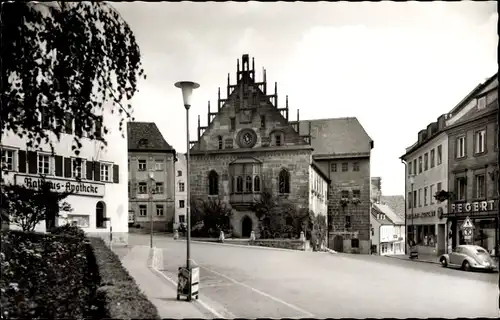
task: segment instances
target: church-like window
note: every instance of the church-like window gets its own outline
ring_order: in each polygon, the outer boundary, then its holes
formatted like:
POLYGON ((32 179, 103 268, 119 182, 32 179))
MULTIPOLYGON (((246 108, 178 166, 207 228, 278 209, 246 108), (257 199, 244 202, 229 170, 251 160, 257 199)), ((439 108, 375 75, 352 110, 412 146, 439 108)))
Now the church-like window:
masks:
POLYGON ((260 178, 259 176, 255 176, 254 179, 254 191, 256 192, 260 192, 260 178))
POLYGON ((282 169, 279 174, 279 193, 284 194, 290 193, 290 176, 289 172, 285 169, 282 169))
POLYGON ((246 186, 245 191, 248 192, 252 192, 252 178, 251 176, 247 176, 246 179, 246 186))
POLYGON ((213 170, 209 173, 208 177, 209 187, 209 195, 218 195, 218 174, 213 170))
POLYGON ((240 193, 243 192, 243 178, 240 176, 239 175, 236 179, 236 192, 240 193))

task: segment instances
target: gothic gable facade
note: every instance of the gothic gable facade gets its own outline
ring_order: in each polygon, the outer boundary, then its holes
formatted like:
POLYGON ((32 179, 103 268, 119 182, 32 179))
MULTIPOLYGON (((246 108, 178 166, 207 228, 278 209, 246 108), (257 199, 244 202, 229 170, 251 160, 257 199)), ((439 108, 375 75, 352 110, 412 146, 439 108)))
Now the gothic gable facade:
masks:
POLYGON ((289 121, 288 97, 284 108, 278 106, 277 84, 273 94, 268 94, 265 71, 261 82, 256 82, 253 58, 251 68, 248 55, 243 55, 241 71, 238 60, 236 84, 232 85, 228 75, 227 97, 222 99, 219 92, 216 111, 212 111, 209 103, 207 115, 207 125, 203 127, 199 116, 197 140, 190 143, 191 198, 204 200, 215 198, 225 201, 232 209, 232 218, 233 234, 245 237, 249 236, 250 231, 254 231, 258 234, 258 221, 251 209, 253 203, 259 199, 264 191, 269 192, 276 196, 288 199, 300 209, 310 208, 309 198, 310 184, 309 178, 313 149, 310 144, 310 136, 307 130, 300 130, 298 121, 289 121))

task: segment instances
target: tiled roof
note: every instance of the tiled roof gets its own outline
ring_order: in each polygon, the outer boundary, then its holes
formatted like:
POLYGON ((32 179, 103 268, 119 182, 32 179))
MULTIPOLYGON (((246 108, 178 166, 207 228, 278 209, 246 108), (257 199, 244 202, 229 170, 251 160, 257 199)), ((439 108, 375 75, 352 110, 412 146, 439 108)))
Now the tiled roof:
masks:
POLYGON ((392 211, 390 207, 384 204, 374 203, 372 203, 373 207, 377 210, 384 214, 387 218, 395 224, 400 225, 404 224, 404 219, 403 219, 395 213, 392 211))
POLYGON ((170 151, 175 150, 168 144, 159 130, 155 123, 151 122, 127 122, 128 138, 128 150, 141 149, 147 150, 170 151))
POLYGON ((394 224, 390 221, 385 219, 379 219, 378 220, 377 215, 375 210, 371 210, 371 212, 373 219, 379 223, 381 225, 391 225, 394 224))
POLYGON ((357 118, 353 117, 347 118, 337 118, 329 119, 307 120, 299 121, 300 125, 300 135, 307 135, 309 132, 309 123, 311 123, 312 146, 314 149, 313 155, 341 155, 350 154, 354 155, 367 154, 371 151, 372 140, 361 125, 357 118))
POLYGON ((390 196, 382 196, 380 197, 380 201, 381 203, 386 205, 395 213, 404 220, 405 212, 405 200, 404 196, 400 195, 394 195, 390 196))

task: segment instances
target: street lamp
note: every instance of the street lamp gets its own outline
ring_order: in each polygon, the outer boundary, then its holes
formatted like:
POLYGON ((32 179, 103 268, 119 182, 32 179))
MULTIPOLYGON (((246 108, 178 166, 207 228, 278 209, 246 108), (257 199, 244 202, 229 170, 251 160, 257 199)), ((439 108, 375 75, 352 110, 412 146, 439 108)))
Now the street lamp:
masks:
POLYGON ((153 230, 154 228, 153 211, 152 205, 153 191, 154 172, 151 168, 148 175, 149 177, 149 185, 148 192, 149 190, 148 200, 150 212, 150 248, 153 248, 153 230))
POLYGON ((187 146, 186 159, 186 174, 187 178, 186 185, 186 211, 187 225, 186 268, 179 267, 179 279, 178 284, 177 299, 179 299, 181 295, 187 296, 187 300, 190 301, 193 295, 194 296, 198 297, 199 267, 192 268, 190 254, 191 225, 190 208, 190 150, 189 127, 189 110, 191 106, 191 101, 193 90, 201 87, 198 83, 187 81, 183 81, 175 83, 175 87, 180 88, 182 91, 183 101, 186 112, 186 142, 187 146))

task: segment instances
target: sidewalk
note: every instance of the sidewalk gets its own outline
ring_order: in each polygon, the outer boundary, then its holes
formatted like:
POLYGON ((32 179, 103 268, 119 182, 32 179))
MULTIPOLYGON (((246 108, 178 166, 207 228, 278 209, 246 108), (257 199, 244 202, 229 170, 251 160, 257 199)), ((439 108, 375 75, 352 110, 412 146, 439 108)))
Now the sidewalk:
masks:
POLYGON ((136 246, 130 248, 128 253, 124 254, 122 250, 118 247, 114 247, 113 251, 119 255, 124 267, 135 280, 138 286, 152 303, 156 306, 159 315, 162 319, 166 318, 175 319, 192 318, 205 319, 209 316, 200 310, 195 304, 182 300, 178 301, 176 298, 176 288, 170 283, 153 272, 150 267, 152 254, 150 248, 146 246, 136 246))
POLYGON ((385 257, 395 258, 403 260, 407 260, 411 261, 420 262, 431 263, 440 264, 439 257, 440 256, 419 254, 417 258, 411 259, 410 260, 409 255, 385 255, 385 257))

